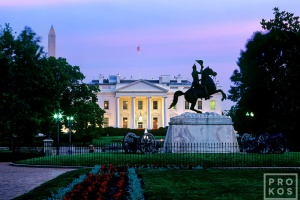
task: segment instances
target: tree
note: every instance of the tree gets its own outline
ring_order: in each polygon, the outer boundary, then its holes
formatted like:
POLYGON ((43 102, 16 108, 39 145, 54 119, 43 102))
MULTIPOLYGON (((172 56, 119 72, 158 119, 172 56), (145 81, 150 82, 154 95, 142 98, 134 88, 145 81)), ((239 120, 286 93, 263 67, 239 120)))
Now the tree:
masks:
POLYGON ((1 86, 0 91, 0 114, 0 131, 0 135, 11 138, 12 139, 16 137, 28 143, 32 142, 34 135, 40 132, 45 133, 50 133, 53 123, 52 113, 56 110, 63 110, 65 114, 78 116, 74 123, 79 132, 85 128, 80 126, 84 123, 81 120, 86 120, 95 127, 100 132, 104 111, 100 109, 97 103, 97 97, 95 93, 99 91, 98 87, 82 83, 84 76, 80 71, 79 66, 71 66, 64 57, 57 59, 53 57, 47 58, 40 44, 40 39, 29 27, 25 27, 18 37, 14 37, 12 29, 7 23, 3 29, 0 26, 0 69, 1 75, 0 82, 1 86), (81 113, 75 113, 85 106, 84 112, 95 114, 94 118, 83 118, 81 113))
MULTIPOLYGON (((82 80, 86 77, 80 72, 80 68, 77 66, 72 66, 68 63, 66 59, 62 58, 57 58, 51 57, 47 60, 47 64, 50 70, 50 74, 54 74, 55 76, 48 77, 48 81, 47 85, 51 84, 53 86, 44 91, 44 96, 48 94, 48 98, 54 103, 48 104, 49 106, 48 110, 54 111, 63 111, 64 116, 74 116, 74 120, 72 129, 76 130, 76 138, 81 139, 85 139, 89 141, 96 136, 101 134, 102 130, 101 126, 103 122, 103 118, 104 112, 97 103, 97 98, 96 93, 99 92, 99 87, 82 83, 82 80)), ((56 134, 55 126, 52 133, 56 134)), ((66 124, 66 119, 64 119, 63 123, 66 124)), ((45 127, 49 126, 47 123, 45 127)))
POLYGON ((103 121, 104 111, 100 108, 96 102, 90 101, 85 103, 83 102, 77 102, 75 106, 76 106, 76 117, 78 120, 77 124, 76 139, 77 137, 80 141, 87 142, 91 142, 91 140, 99 136, 103 133, 103 130, 100 128, 103 123, 103 121), (88 110, 90 112, 85 112, 88 110))
POLYGON ((5 28, 0 30, 0 72, 1 76, 0 81, 0 113, 1 111, 0 119, 0 136, 6 136, 13 125, 11 119, 11 114, 10 110, 11 110, 9 103, 15 98, 12 91, 13 83, 13 69, 12 71, 13 65, 14 41, 14 37, 12 34, 12 29, 6 24, 5 28))
POLYGON ((238 62, 239 70, 234 70, 231 80, 234 84, 229 91, 229 99, 238 103, 234 109, 236 116, 233 118, 239 118, 241 124, 236 124, 236 129, 242 132, 246 131, 259 132, 267 131, 269 132, 276 131, 284 132, 290 136, 300 130, 298 123, 295 119, 299 116, 299 93, 300 85, 297 81, 300 77, 299 71, 300 67, 300 26, 299 17, 287 12, 280 12, 278 8, 274 8, 275 19, 268 21, 264 19, 260 22, 265 32, 256 32, 246 44, 246 50, 241 52, 238 62), (249 121, 244 114, 250 111, 256 115, 252 118, 251 130, 245 130, 249 121))
POLYGON ((1 120, 1 127, 4 127, 4 134, 11 136, 9 137, 27 135, 33 131, 39 123, 40 119, 39 113, 35 112, 33 105, 39 100, 34 94, 36 94, 35 89, 38 88, 38 84, 35 79, 41 70, 41 59, 44 55, 43 48, 38 45, 40 40, 32 30, 27 26, 16 39, 12 34, 12 30, 7 23, 6 26, 0 33, 1 39, 0 52, 1 58, 1 71, 4 71, 5 77, 1 77, 1 99, 3 104, 1 106, 1 113, 5 113, 1 120))

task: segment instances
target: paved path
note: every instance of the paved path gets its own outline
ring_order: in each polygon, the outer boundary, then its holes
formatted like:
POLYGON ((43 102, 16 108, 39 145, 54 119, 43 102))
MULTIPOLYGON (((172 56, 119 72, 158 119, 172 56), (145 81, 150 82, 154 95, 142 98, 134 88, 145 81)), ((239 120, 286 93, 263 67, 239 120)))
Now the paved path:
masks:
POLYGON ((8 162, 0 162, 0 200, 8 200, 16 197, 28 192, 38 186, 45 182, 54 178, 61 174, 75 169, 65 168, 50 168, 28 167, 10 166, 8 162))

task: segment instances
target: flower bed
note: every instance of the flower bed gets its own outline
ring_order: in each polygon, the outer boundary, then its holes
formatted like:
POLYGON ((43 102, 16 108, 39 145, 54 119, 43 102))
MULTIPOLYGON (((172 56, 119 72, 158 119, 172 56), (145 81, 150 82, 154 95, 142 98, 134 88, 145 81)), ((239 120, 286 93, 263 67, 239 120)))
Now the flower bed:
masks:
POLYGON ((78 199, 98 199, 96 200, 107 199, 121 200, 130 199, 144 199, 143 192, 140 181, 137 176, 135 171, 133 168, 129 168, 125 165, 120 166, 108 165, 104 165, 100 166, 95 166, 89 174, 80 176, 79 178, 74 180, 70 185, 65 188, 60 189, 55 193, 53 193, 50 199, 61 199, 65 200, 78 199))
POLYGON ((127 194, 126 193, 126 187, 128 187, 127 175, 125 176, 126 171, 127 173, 127 167, 123 166, 122 167, 118 167, 111 165, 107 166, 103 165, 100 169, 98 173, 94 174, 90 174, 80 183, 75 186, 72 191, 68 192, 64 198, 64 200, 79 199, 117 199, 115 200, 122 199, 126 199, 127 194))
POLYGON ((95 199, 99 200, 104 199, 124 200, 131 199, 144 199, 142 185, 141 187, 141 182, 136 173, 136 168, 152 168, 156 169, 160 168, 175 169, 203 169, 199 166, 187 165, 174 166, 176 165, 133 165, 135 166, 127 165, 115 166, 111 164, 109 165, 96 166, 87 174, 85 174, 76 179, 66 187, 60 189, 56 192, 51 194, 53 195, 47 200, 56 199, 70 200, 77 199, 95 199))

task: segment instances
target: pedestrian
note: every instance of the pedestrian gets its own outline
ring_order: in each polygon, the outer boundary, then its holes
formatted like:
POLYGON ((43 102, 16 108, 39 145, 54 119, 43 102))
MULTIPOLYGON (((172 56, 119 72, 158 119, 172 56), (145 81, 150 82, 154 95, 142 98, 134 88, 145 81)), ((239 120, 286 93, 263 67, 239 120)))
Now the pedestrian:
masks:
POLYGON ((94 147, 92 143, 90 143, 89 148, 89 152, 92 153, 94 152, 94 147))

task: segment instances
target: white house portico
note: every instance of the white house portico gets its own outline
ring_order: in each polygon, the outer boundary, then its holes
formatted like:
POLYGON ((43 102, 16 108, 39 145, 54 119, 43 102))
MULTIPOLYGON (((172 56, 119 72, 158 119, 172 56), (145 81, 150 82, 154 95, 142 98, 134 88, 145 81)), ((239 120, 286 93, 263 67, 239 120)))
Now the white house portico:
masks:
MULTIPOLYGON (((172 102, 174 93, 178 90, 185 92, 187 90, 191 87, 191 82, 187 80, 181 80, 181 76, 176 77, 176 80, 170 80, 170 75, 163 75, 159 77, 159 80, 146 80, 142 79, 136 80, 131 79, 127 80, 125 78, 121 80, 120 75, 110 75, 108 79, 104 79, 104 75, 100 75, 98 80, 94 80, 89 84, 95 84, 99 85, 101 91, 98 94, 98 102, 101 108, 105 110, 104 119, 104 127, 110 126, 122 128, 141 129, 156 129, 167 126, 171 117, 179 115, 185 112, 191 112, 189 109, 190 104, 186 102, 183 96, 179 98, 176 108, 167 109, 172 102)), ((203 112, 216 112, 221 114, 221 94, 216 94, 209 100, 202 100, 200 98, 195 107, 203 112)))
POLYGON ((144 80, 139 80, 137 81, 119 88, 115 90, 116 100, 116 121, 119 127, 130 128, 145 128, 149 129, 167 126, 165 117, 163 113, 165 112, 167 106, 164 100, 167 95, 168 90, 155 85, 144 80))

